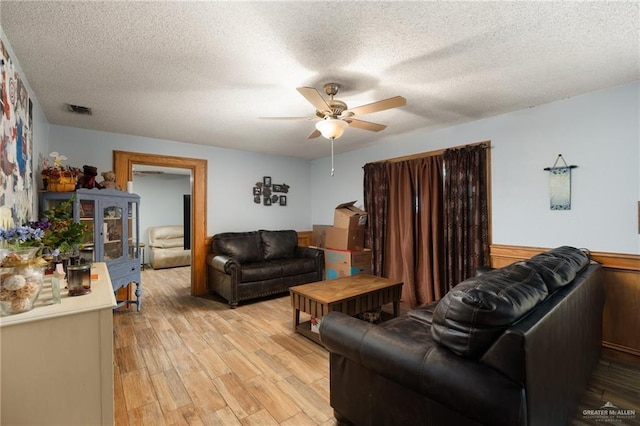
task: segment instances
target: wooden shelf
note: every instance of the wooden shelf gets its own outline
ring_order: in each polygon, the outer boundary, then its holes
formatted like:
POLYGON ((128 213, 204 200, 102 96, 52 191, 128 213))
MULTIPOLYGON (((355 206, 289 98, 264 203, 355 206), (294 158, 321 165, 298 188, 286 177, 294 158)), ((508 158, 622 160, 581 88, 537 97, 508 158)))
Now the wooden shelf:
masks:
POLYGON ((296 331, 314 342, 320 345, 322 345, 319 338, 319 333, 312 332, 311 329, 311 322, 309 321, 305 321, 296 326, 296 331))

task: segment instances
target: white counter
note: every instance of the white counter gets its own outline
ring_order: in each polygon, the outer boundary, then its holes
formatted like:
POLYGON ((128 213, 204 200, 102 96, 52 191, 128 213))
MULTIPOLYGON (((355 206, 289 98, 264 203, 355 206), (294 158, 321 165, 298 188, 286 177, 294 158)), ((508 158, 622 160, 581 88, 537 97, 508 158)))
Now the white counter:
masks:
POLYGON ((69 297, 66 290, 61 289, 62 299, 60 304, 42 306, 43 292, 50 291, 46 284, 34 308, 30 311, 0 318, 0 424, 15 425, 52 425, 56 424, 113 425, 113 309, 116 303, 107 269, 105 263, 95 263, 92 268, 91 293, 81 296, 69 297))

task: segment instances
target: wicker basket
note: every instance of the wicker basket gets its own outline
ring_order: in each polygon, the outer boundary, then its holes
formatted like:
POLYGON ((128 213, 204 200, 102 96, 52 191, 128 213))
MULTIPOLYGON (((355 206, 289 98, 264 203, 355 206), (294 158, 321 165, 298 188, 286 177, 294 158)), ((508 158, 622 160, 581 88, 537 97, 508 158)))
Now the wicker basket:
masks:
POLYGON ((52 192, 71 192, 75 191, 76 187, 76 176, 71 172, 64 171, 54 175, 49 176, 48 190, 52 192))

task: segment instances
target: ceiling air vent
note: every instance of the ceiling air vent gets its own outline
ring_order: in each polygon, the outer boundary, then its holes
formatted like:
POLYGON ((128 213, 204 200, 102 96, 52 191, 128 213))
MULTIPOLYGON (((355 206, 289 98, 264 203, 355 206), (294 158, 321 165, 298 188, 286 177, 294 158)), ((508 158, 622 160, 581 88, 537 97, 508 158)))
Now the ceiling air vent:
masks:
POLYGON ((83 106, 68 104, 67 103, 67 107, 70 112, 78 114, 88 115, 92 115, 92 111, 91 108, 83 106))

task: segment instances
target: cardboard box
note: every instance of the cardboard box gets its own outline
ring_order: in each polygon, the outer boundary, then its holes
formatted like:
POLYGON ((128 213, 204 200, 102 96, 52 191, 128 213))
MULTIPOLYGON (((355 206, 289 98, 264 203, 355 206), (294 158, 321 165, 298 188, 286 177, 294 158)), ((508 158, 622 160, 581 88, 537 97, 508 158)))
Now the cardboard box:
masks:
POLYGON ((325 248, 326 236, 326 229, 331 227, 331 225, 313 225, 312 232, 312 241, 311 246, 321 248, 325 248))
POLYGON ((364 229, 367 219, 367 213, 354 205, 356 201, 351 201, 353 202, 342 203, 335 208, 334 217, 334 222, 333 226, 337 228, 350 229, 364 229))
POLYGON ((325 228, 325 248, 329 249, 358 251, 364 249, 364 243, 365 233, 364 229, 346 229, 333 227, 325 228))
POLYGON ((325 249, 324 253, 325 259, 325 278, 329 280, 363 273, 372 274, 372 255, 371 250, 367 249, 360 251, 350 251, 325 249))

